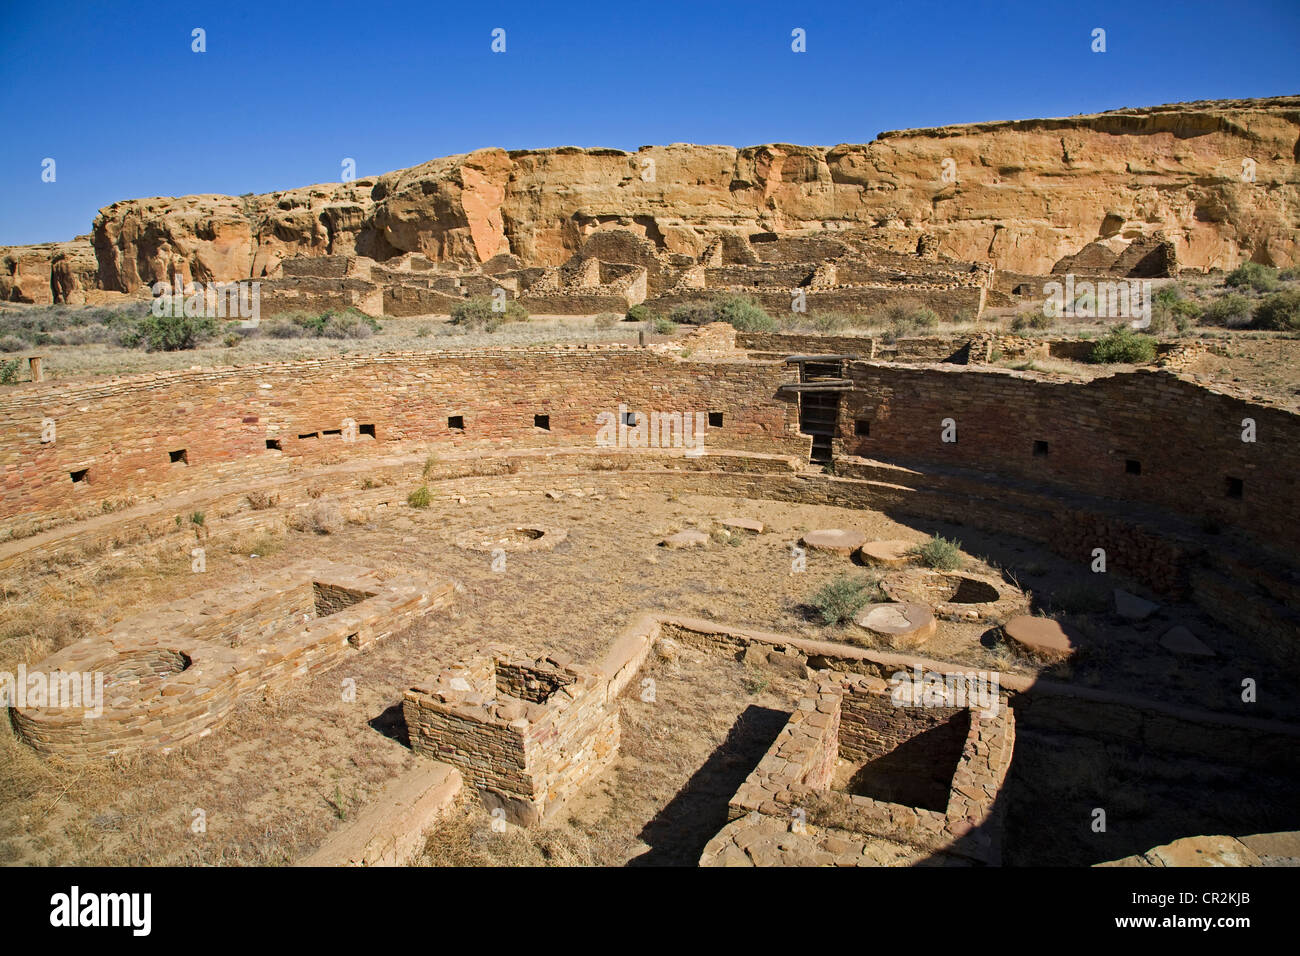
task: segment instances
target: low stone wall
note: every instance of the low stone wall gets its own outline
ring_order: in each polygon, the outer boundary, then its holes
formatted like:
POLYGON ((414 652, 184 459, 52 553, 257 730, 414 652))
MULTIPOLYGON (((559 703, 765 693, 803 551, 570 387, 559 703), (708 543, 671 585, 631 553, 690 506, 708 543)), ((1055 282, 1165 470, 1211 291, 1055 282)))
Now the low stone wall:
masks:
POLYGON ((391 782, 354 822, 335 832, 315 851, 296 862, 296 866, 324 867, 347 866, 405 866, 415 862, 422 852, 426 834, 453 804, 462 787, 462 778, 459 771, 445 763, 421 760, 419 764, 391 782))
POLYGON ((797 830, 808 824, 867 834, 993 866, 1000 862, 1001 813, 997 798, 1010 765, 1014 741, 1014 718, 1004 696, 995 715, 972 708, 907 706, 894 702, 880 679, 825 672, 814 679, 807 695, 799 701, 784 731, 728 803, 729 819, 735 820, 754 812, 791 821, 797 830), (970 719, 956 768, 952 771, 946 807, 941 811, 898 804, 830 789, 836 758, 871 759, 880 757, 938 724, 953 719, 961 712, 970 719))
POLYGON ((241 699, 255 692, 274 691, 295 680, 318 673, 452 601, 453 585, 406 573, 399 581, 373 570, 325 561, 301 563, 251 584, 196 595, 124 620, 109 633, 79 640, 32 666, 28 674, 62 675, 101 681, 101 708, 82 698, 72 707, 67 700, 33 700, 15 687, 6 688, 11 719, 19 737, 39 752, 73 758, 96 757, 139 749, 169 749, 195 742, 218 726, 241 699), (365 597, 323 615, 310 600, 317 582, 365 597), (230 608, 243 608, 227 622, 230 608))
POLYGON ((551 814, 613 760, 619 745, 618 711, 610 702, 606 677, 572 667, 566 657, 555 654, 540 659, 525 657, 513 649, 497 646, 489 655, 451 668, 426 685, 407 690, 402 705, 413 749, 457 767, 491 810, 501 809, 506 819, 523 826, 536 824, 551 814))

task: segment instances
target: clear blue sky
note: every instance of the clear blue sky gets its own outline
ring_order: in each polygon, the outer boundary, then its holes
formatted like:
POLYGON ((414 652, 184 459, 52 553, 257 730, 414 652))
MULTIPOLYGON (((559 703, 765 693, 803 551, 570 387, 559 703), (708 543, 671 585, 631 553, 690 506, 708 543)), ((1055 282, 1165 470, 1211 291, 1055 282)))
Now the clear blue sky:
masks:
POLYGON ((1300 93, 1300 0, 1246 0, 1157 3, 1022 2, 949 4, 884 0, 788 3, 631 0, 615 3, 342 2, 338 3, 124 3, 0 0, 0 91, 5 108, 0 143, 0 244, 47 242, 86 233, 98 208, 120 199, 193 193, 243 194, 338 180, 345 156, 366 176, 481 147, 607 146, 627 149, 672 142, 748 145, 771 142, 829 145, 868 142, 882 130, 987 120, 1063 115, 1198 99, 1300 93), (191 29, 206 29, 207 53, 191 53, 191 29), (1094 27, 1107 30, 1107 53, 1090 52, 1094 27), (807 53, 791 52, 791 30, 807 30, 807 53), (490 32, 506 29, 506 53, 492 54, 490 32), (40 181, 45 157, 57 161, 55 183, 40 181))

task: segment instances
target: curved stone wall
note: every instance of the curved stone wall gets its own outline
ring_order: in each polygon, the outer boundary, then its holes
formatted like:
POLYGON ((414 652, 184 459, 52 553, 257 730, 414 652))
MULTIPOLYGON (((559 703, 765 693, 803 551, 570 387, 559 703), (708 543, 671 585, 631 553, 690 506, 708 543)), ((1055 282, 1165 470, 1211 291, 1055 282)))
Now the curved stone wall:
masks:
MULTIPOLYGON (((0 401, 0 527, 16 528, 35 515, 72 517, 97 513, 116 498, 172 495, 225 479, 294 474, 305 466, 368 456, 444 448, 598 448, 599 415, 631 411, 706 415, 705 447, 806 456, 810 438, 799 434, 797 401, 779 387, 794 380, 795 371, 782 363, 746 359, 694 361, 656 350, 608 347, 426 352, 174 372, 74 385, 33 385, 0 401)), ((844 395, 835 452, 898 464, 957 468, 1166 511, 1190 521, 1240 529, 1285 553, 1300 542, 1300 415, 1216 393, 1166 372, 1135 371, 1083 383, 1047 382, 1025 374, 947 366, 856 362, 848 366, 854 389, 844 395), (1242 441, 1246 421, 1253 422, 1254 441, 1242 441)))

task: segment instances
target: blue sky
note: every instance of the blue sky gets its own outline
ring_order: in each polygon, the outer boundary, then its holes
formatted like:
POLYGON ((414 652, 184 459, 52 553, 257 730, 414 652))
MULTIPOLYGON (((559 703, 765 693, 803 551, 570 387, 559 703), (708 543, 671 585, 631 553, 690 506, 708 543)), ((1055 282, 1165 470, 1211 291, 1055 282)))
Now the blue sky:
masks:
POLYGON ((0 244, 44 242, 86 233, 97 210, 119 199, 194 193, 244 194, 337 180, 346 156, 364 177, 478 147, 534 148, 565 145, 623 147, 676 142, 746 145, 774 142, 828 145, 871 141, 882 130, 988 120, 1063 115, 1198 99, 1300 93, 1300 0, 1245 0, 1156 4, 1020 2, 954 4, 861 0, 849 3, 728 3, 627 0, 617 3, 383 3, 73 3, 0 1, 0 88, 6 108, 0 143, 0 244), (491 30, 506 29, 506 53, 491 53, 491 30), (793 28, 806 30, 807 53, 790 51, 793 28), (191 30, 205 29, 207 52, 191 52, 191 30), (1091 52, 1091 31, 1107 30, 1105 54, 1091 52), (56 160, 56 182, 41 182, 42 160, 56 160))

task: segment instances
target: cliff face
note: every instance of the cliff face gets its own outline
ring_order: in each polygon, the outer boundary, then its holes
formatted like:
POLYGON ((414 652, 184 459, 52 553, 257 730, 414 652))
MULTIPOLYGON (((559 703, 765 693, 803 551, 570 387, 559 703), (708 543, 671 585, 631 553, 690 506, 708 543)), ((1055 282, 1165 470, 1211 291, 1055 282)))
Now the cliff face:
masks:
MULTIPOLYGON (((805 235, 827 230, 847 231, 901 252, 914 252, 923 235, 928 250, 1017 272, 1041 274, 1094 241, 1116 243, 1162 233, 1172 244, 1182 268, 1231 268, 1247 260, 1287 266, 1300 260, 1300 96, 1256 100, 1199 102, 1057 119, 989 123, 884 133, 872 143, 821 148, 778 144, 743 148, 675 144, 628 153, 609 149, 480 150, 367 179, 239 198, 212 195, 122 201, 101 211, 92 228, 96 274, 85 274, 86 257, 65 252, 64 284, 131 293, 178 272, 197 281, 219 281, 275 275, 282 260, 301 255, 358 254, 382 261, 416 251, 435 261, 475 264, 509 252, 529 266, 555 266, 571 257, 590 234, 610 226, 637 231, 664 252, 697 255, 721 232, 805 235)), ((1 250, 0 296, 40 285, 38 246, 1 250)))

